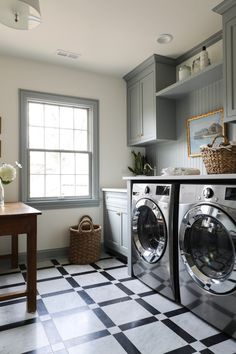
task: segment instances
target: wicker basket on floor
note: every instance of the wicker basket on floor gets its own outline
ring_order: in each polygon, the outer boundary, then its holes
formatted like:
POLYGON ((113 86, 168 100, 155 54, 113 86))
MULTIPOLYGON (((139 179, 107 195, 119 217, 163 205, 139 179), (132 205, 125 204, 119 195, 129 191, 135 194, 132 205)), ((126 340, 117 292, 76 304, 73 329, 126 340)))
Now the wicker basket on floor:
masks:
POLYGON ((201 148, 201 153, 206 170, 208 174, 219 174, 236 173, 236 145, 231 145, 226 137, 222 135, 218 135, 213 139, 212 143, 205 146, 201 148), (224 138, 224 142, 220 143, 218 147, 212 147, 218 137, 224 138))
POLYGON ((72 226, 70 228, 70 240, 69 257, 69 261, 74 264, 87 264, 92 263, 100 259, 101 243, 101 226, 99 225, 93 224, 91 217, 85 214, 80 220, 78 225, 72 226))

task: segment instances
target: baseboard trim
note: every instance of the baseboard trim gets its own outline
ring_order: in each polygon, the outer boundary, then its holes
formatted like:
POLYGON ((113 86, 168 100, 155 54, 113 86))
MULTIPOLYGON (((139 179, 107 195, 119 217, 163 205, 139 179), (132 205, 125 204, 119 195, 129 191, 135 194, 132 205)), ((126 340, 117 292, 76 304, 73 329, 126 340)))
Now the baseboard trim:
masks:
MULTIPOLYGON (((42 261, 50 259, 62 258, 63 257, 67 258, 69 253, 69 248, 67 247, 63 248, 61 248, 42 250, 38 250, 37 253, 37 261, 42 261)), ((19 253, 19 263, 25 263, 26 261, 26 252, 21 252, 23 253, 19 253)))
MULTIPOLYGON (((69 247, 65 247, 63 248, 59 248, 42 250, 38 250, 37 253, 37 261, 42 261, 50 259, 64 258, 68 258, 69 254, 69 247)), ((21 252, 23 253, 19 253, 19 263, 25 263, 26 261, 26 252, 21 252)), ((104 250, 104 246, 102 242, 101 244, 101 249, 102 253, 104 250)))

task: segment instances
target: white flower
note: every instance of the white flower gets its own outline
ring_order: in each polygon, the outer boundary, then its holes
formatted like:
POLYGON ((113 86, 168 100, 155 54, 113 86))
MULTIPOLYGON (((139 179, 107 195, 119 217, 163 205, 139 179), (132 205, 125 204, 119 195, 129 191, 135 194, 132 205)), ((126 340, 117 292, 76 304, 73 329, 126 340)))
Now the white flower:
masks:
MULTIPOLYGON (((0 165, 0 178, 3 184, 8 184, 12 182, 16 177, 16 168, 10 164, 3 163, 1 167, 0 165)), ((22 166, 17 162, 15 162, 16 166, 20 168, 22 168, 22 166)))

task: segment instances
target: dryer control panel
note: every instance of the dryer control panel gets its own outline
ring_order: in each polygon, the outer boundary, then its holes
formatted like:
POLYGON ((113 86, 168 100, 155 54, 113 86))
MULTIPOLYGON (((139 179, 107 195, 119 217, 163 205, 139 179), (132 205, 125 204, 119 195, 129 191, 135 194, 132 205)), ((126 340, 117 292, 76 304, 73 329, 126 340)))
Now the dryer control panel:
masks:
POLYGON ((212 188, 208 187, 206 187, 203 191, 203 196, 207 199, 212 198, 214 196, 214 192, 212 188))
POLYGON ((236 185, 194 185, 188 184, 190 185, 180 185, 180 191, 179 204, 192 204, 205 202, 210 203, 216 203, 219 205, 232 208, 232 209, 236 210, 236 203, 235 205, 236 197, 236 185))
POLYGON ((236 187, 226 187, 225 194, 225 200, 227 200, 236 201, 236 187))

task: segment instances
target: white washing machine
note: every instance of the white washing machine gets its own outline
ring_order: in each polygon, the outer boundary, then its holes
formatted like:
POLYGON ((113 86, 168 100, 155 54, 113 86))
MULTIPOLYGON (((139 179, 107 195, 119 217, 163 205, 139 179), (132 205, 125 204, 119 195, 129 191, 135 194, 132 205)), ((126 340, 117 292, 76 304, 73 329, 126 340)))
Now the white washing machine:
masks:
POLYGON ((161 294, 172 300, 178 301, 178 262, 177 256, 174 252, 177 248, 177 229, 174 235, 174 199, 175 190, 174 185, 168 184, 163 185, 154 183, 134 183, 132 191, 132 270, 134 275, 147 285, 161 294))
POLYGON ((236 185, 180 185, 179 208, 179 274, 180 296, 181 303, 197 315, 220 330, 225 332, 236 339, 236 185))

